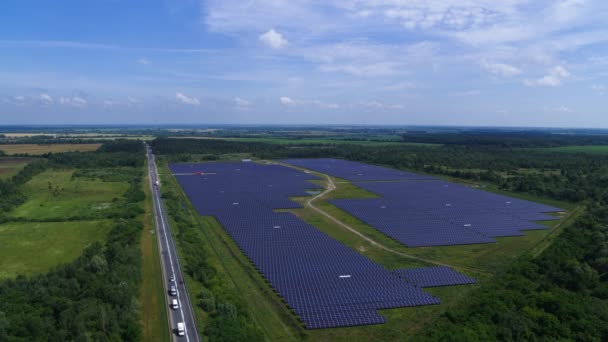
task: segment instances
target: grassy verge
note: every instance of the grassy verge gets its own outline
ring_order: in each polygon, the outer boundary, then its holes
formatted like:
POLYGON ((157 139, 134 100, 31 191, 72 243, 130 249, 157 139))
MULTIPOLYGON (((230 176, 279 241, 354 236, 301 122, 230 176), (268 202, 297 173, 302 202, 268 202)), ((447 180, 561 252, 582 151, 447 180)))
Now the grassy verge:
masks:
POLYGON ((72 221, 64 222, 40 223, 36 222, 18 223, 7 223, 0 225, 0 279, 7 278, 13 278, 19 274, 30 275, 45 272, 58 265, 68 263, 80 256, 85 247, 95 241, 104 242, 112 224, 108 221, 72 221))
POLYGON ((140 289, 141 316, 142 334, 142 341, 170 341, 170 334, 167 317, 167 307, 165 292, 163 286, 163 282, 159 252, 154 223, 152 205, 152 195, 150 191, 147 178, 143 185, 146 196, 144 218, 143 216, 144 230, 141 237, 142 265, 143 280, 140 289))

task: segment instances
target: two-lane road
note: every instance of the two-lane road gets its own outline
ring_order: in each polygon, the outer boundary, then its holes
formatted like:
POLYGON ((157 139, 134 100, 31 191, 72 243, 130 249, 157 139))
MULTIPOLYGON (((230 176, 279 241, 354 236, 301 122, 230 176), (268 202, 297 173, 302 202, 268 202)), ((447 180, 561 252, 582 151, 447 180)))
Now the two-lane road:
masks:
POLYGON ((176 299, 178 303, 178 309, 168 308, 173 340, 176 341, 199 342, 200 339, 196 325, 191 303, 184 283, 182 271, 171 232, 168 219, 164 205, 161 198, 160 188, 158 174, 154 156, 149 145, 146 145, 149 168, 148 169, 150 182, 153 198, 155 218, 162 267, 168 304, 171 305, 172 300, 176 299), (178 323, 184 323, 184 336, 178 336, 178 323), (176 292, 174 296, 170 294, 171 286, 175 286, 176 292))

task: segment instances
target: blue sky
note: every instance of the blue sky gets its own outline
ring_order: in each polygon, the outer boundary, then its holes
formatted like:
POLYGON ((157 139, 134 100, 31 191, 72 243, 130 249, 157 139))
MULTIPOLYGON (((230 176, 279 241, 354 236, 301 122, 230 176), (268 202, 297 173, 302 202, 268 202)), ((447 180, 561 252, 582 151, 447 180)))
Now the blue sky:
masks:
POLYGON ((608 2, 603 0, 447 0, 443 1, 403 0, 145 0, 67 0, 55 1, 9 0, 0 3, 0 124, 242 123, 247 124, 389 124, 608 127, 608 2))

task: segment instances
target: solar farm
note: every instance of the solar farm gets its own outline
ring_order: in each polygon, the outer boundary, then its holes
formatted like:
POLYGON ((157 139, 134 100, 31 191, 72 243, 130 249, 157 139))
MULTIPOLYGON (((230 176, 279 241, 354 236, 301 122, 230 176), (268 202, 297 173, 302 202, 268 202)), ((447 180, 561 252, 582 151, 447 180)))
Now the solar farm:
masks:
POLYGON ((462 185, 447 182, 428 176, 418 175, 355 162, 331 159, 290 159, 283 162, 349 180, 355 185, 379 196, 379 198, 355 199, 336 199, 329 201, 334 205, 373 227, 391 238, 408 247, 440 246, 487 243, 493 243, 496 237, 521 236, 524 230, 546 229, 546 226, 531 221, 554 220, 559 219, 546 213, 564 211, 559 208, 487 192, 462 185))
MULTIPOLYGON (((470 284, 476 281, 446 266, 389 270, 333 238, 289 212, 277 212, 276 209, 297 209, 303 206, 289 197, 309 196, 311 190, 322 190, 312 182, 320 177, 290 167, 274 164, 265 165, 249 162, 212 162, 197 164, 171 164, 171 171, 200 215, 215 217, 243 253, 305 325, 309 329, 331 328, 385 323, 386 319, 377 310, 439 304, 440 299, 426 292, 422 288, 470 284)), ((493 194, 446 182, 431 177, 352 162, 322 159, 284 160, 301 167, 351 180, 357 186, 378 194, 380 198, 364 199, 337 199, 330 202, 408 247, 495 242, 493 237, 517 235, 524 229, 539 229, 545 227, 529 221, 554 218, 543 213, 560 209, 493 194)))
POLYGON ((413 280, 409 281, 402 275, 390 271, 332 238, 290 213, 273 211, 277 209, 297 208, 301 205, 288 198, 294 196, 305 196, 307 190, 319 187, 307 181, 318 178, 312 175, 280 165, 263 165, 252 163, 207 163, 203 164, 174 164, 169 167, 200 215, 216 217, 226 231, 252 263, 309 329, 385 323, 385 318, 376 312, 381 309, 439 304, 440 300, 425 292, 413 280))

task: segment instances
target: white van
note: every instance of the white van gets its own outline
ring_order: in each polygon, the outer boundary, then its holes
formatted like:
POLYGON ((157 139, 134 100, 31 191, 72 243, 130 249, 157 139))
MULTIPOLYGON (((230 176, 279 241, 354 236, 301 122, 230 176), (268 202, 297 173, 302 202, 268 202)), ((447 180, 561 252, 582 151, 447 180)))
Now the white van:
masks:
POLYGON ((177 322, 177 331, 179 336, 184 336, 185 334, 185 326, 183 322, 179 322, 178 324, 177 322))
POLYGON ((179 305, 178 307, 178 303, 177 299, 173 299, 171 304, 171 308, 174 309, 178 309, 179 305))

